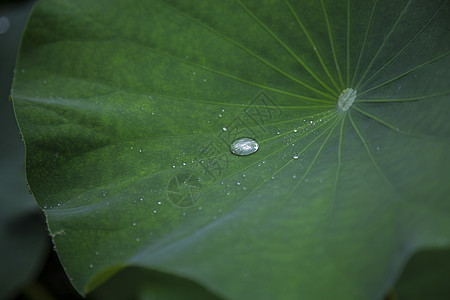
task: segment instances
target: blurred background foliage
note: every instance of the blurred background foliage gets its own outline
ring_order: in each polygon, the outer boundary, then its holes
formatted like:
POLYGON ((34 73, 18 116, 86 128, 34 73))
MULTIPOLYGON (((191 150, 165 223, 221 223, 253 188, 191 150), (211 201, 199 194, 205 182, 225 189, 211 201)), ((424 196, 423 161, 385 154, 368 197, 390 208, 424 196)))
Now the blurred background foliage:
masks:
MULTIPOLYGON (((0 4, 0 139, 0 270, 0 299, 82 299, 75 291, 67 278, 55 252, 51 250, 51 240, 48 234, 44 218, 28 189, 25 178, 24 147, 14 116, 12 104, 9 97, 16 57, 21 35, 34 1, 2 0, 0 4)), ((216 299, 216 297, 201 287, 190 281, 161 273, 148 271, 136 268, 129 268, 118 273, 90 295, 87 299, 154 299, 155 294, 160 299, 181 299, 186 297, 183 290, 195 291, 194 299, 216 299), (134 277, 128 276, 131 271, 134 277)), ((428 299, 441 300, 450 299, 450 249, 425 249, 410 259, 396 285, 386 299, 428 299)))

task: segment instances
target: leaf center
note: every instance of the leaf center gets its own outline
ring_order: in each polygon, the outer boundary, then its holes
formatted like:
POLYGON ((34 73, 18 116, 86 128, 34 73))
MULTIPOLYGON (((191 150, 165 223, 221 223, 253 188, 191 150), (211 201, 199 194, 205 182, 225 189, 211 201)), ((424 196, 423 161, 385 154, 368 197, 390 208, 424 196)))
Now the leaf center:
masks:
POLYGON ((338 99, 338 108, 340 112, 344 112, 348 110, 350 108, 354 101, 356 97, 357 93, 357 91, 350 88, 348 88, 343 90, 338 99))

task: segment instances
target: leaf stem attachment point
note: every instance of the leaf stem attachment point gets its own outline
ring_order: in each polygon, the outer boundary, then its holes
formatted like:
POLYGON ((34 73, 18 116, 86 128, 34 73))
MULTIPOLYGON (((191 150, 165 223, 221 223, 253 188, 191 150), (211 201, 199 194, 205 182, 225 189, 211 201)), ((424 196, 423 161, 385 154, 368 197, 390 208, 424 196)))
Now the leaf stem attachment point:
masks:
POLYGON ((338 101, 338 106, 339 112, 344 112, 348 110, 351 106, 356 98, 357 92, 358 91, 351 89, 353 88, 345 88, 339 96, 338 101))

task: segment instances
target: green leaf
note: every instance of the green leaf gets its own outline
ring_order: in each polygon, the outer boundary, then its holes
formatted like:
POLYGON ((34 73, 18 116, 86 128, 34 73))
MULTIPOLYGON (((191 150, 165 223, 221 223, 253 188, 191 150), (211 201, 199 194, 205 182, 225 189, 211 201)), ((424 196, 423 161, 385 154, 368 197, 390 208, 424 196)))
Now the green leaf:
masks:
POLYGON ((205 300, 215 300, 220 299, 213 295, 203 287, 197 285, 191 281, 181 278, 157 272, 153 272, 146 269, 131 267, 116 273, 113 277, 90 294, 88 299, 92 300, 115 299, 183 299, 187 297, 194 299, 205 300))
POLYGON ((49 248, 44 222, 35 202, 29 193, 25 179, 25 172, 24 148, 14 117, 12 106, 9 97, 15 60, 21 34, 31 7, 31 3, 19 5, 6 5, 0 2, 0 17, 2 18, 0 26, 0 139, 0 237, 0 299, 11 299, 36 276, 42 267, 49 248))
POLYGON ((395 288, 398 299, 402 300, 405 299, 427 299, 443 300, 448 299, 450 295, 450 288, 447 282, 450 275, 450 249, 437 249, 432 251, 422 251, 413 256, 406 266, 402 274, 397 283, 395 288))
POLYGON ((56 248, 71 281, 81 294, 91 291, 123 267, 136 266, 193 280, 226 299, 299 299, 380 299, 388 292, 409 256, 420 247, 450 245, 449 166, 450 126, 448 120, 450 109, 448 81, 450 70, 449 1, 387 1, 193 1, 44 1, 39 2, 30 18, 21 49, 13 90, 16 114, 27 145, 27 176, 34 195, 45 212, 56 248), (229 147, 235 139, 245 137, 257 140, 260 149, 247 157, 231 154, 229 147))

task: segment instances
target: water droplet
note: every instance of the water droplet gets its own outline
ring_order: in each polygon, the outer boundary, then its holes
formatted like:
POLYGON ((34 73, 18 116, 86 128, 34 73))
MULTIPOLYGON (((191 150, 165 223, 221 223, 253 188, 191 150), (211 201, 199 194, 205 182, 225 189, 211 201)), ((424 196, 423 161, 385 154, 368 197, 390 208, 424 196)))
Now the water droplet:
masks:
POLYGON ((137 151, 141 153, 143 151, 140 149, 137 151))
POLYGON ((99 254, 98 250, 97 252, 95 252, 96 255, 100 255, 99 254))
POLYGON ((378 152, 380 150, 380 146, 377 146, 376 149, 378 152))
POLYGON ((93 264, 90 264, 89 267, 91 270, 93 268, 93 264))
POLYGON ((240 138, 236 140, 230 145, 230 151, 234 154, 240 156, 244 156, 252 154, 256 152, 259 148, 259 144, 254 139, 250 138, 240 138))
POLYGON ((136 226, 136 222, 133 222, 132 225, 135 226, 136 226))
POLYGON ((139 242, 140 240, 140 238, 136 238, 136 242, 139 242))
POLYGON ((227 131, 227 127, 223 127, 222 129, 223 131, 227 131))
POLYGON ((156 214, 157 212, 157 210, 153 210, 153 213, 156 214))
POLYGON ((142 202, 144 200, 143 197, 140 197, 139 201, 140 200, 142 202))
POLYGON ((157 204, 160 205, 163 203, 160 201, 158 201, 157 204))
POLYGON ((239 180, 236 184, 239 186, 240 184, 241 186, 241 182, 239 180))
POLYGON ((293 159, 298 159, 300 157, 296 154, 294 154, 293 159))
POLYGON ((294 129, 293 132, 295 133, 299 130, 296 129, 294 129))

